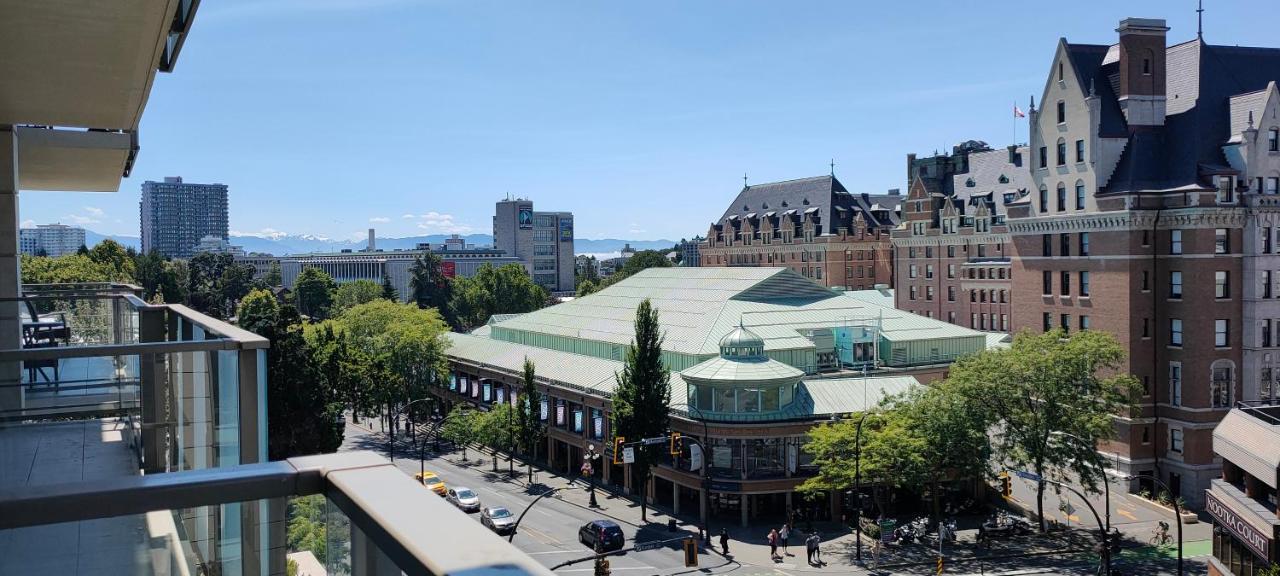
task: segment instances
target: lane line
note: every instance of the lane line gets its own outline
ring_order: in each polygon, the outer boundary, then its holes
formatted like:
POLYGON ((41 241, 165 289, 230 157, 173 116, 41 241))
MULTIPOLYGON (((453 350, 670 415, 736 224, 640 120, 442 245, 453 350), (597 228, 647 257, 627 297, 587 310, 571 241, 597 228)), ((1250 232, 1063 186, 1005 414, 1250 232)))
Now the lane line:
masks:
MULTIPOLYGON (((610 572, 626 570, 657 570, 657 567, 647 566, 623 567, 612 567, 611 565, 610 572)), ((562 569, 555 572, 571 573, 576 572, 594 572, 594 567, 592 568, 562 569)))
POLYGON ((582 552, 575 550, 553 550, 549 551, 531 552, 533 553, 526 552, 526 555, 533 556, 543 555, 558 554, 577 553, 582 552))

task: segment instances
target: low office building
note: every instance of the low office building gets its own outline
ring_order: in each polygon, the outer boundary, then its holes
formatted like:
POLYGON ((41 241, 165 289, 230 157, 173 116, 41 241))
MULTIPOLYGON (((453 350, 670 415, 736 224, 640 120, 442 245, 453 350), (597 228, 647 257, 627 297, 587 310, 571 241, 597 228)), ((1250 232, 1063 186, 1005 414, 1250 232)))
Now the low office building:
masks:
POLYGON ((420 250, 373 251, 302 254, 279 258, 283 287, 292 290, 299 274, 306 268, 317 268, 327 272, 338 284, 360 280, 368 280, 379 283, 388 278, 402 301, 407 302, 412 295, 412 289, 410 285, 411 271, 414 261, 424 254, 430 253, 440 257, 442 271, 446 277, 471 277, 484 265, 500 266, 520 261, 499 250, 491 248, 446 249, 441 245, 436 245, 442 249, 420 250))
POLYGON ((852 194, 832 175, 755 185, 745 185, 719 219, 710 226, 705 243, 700 246, 700 267, 767 267, 784 266, 824 286, 840 289, 866 289, 893 282, 893 265, 890 232, 898 223, 898 194, 884 195, 852 194))
POLYGON ((85 243, 85 228, 64 225, 55 223, 38 225, 34 228, 21 228, 20 233, 20 249, 22 254, 55 257, 76 253, 85 243))
POLYGON ((1209 560, 1209 575, 1214 576, 1254 576, 1280 560, 1276 547, 1277 540, 1280 536, 1280 518, 1277 506, 1277 490, 1280 486, 1280 406, 1242 404, 1227 414, 1213 431, 1213 451, 1222 463, 1222 478, 1211 480, 1205 494, 1205 509, 1213 519, 1213 553, 1209 560))
POLYGON ((448 401, 481 404, 516 402, 522 392, 522 366, 526 357, 537 366, 537 382, 545 399, 540 412, 549 425, 546 453, 553 469, 574 472, 592 447, 606 456, 596 471, 598 478, 672 507, 747 523, 752 518, 781 518, 786 510, 807 506, 813 518, 837 518, 844 503, 836 495, 813 506, 791 496, 794 488, 818 471, 810 456, 801 449, 812 426, 838 415, 862 411, 884 397, 942 377, 953 359, 986 348, 986 334, 893 309, 882 296, 854 297, 828 289, 786 268, 672 268, 650 268, 592 295, 530 313, 497 317, 471 334, 451 334, 448 353, 451 373, 448 389, 439 391, 448 401), (664 335, 662 358, 671 373, 671 429, 705 443, 711 454, 691 448, 676 459, 666 458, 647 487, 632 486, 623 466, 612 465, 611 401, 633 333, 635 308, 646 297, 657 308, 664 335), (706 498, 702 498, 703 472, 694 462, 708 462, 712 480, 706 498))

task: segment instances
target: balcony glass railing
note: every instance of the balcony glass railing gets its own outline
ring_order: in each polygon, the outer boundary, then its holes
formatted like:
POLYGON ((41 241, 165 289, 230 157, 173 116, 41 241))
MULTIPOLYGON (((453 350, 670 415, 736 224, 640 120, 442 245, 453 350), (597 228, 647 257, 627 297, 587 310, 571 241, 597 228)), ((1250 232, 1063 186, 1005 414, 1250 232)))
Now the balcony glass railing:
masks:
POLYGON ((353 452, 207 470, 122 478, 101 482, 62 483, 0 491, 0 543, 13 553, 0 556, 0 574, 100 573, 105 574, 220 574, 255 575, 284 574, 290 559, 301 565, 314 558, 329 575, 446 574, 462 576, 536 574, 546 576, 552 573, 372 452, 353 452), (292 538, 304 532, 309 538, 292 538))

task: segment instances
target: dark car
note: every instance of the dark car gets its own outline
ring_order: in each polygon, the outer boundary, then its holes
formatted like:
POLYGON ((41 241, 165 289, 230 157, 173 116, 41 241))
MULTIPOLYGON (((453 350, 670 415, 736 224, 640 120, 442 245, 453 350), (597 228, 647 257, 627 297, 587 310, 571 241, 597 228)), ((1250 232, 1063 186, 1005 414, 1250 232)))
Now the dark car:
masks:
POLYGON ((607 551, 619 550, 624 547, 626 539, 620 526, 611 520, 594 520, 581 527, 579 531, 579 541, 594 550, 607 551))

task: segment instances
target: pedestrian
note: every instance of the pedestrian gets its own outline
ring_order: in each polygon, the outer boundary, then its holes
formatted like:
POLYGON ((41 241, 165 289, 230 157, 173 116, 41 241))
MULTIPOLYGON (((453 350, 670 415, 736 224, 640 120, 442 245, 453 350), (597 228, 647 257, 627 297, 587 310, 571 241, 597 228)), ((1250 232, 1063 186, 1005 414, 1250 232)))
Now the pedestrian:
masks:
POLYGON ((720 543, 722 550, 722 555, 728 556, 729 552, 728 547, 729 537, 726 528, 722 528, 720 535, 720 543))
POLYGON ((786 524, 784 524, 779 531, 779 535, 781 539, 781 545, 785 556, 788 552, 788 548, 790 532, 790 527, 786 524))
POLYGON ((777 551, 779 535, 778 530, 773 529, 768 533, 767 538, 771 551, 771 559, 777 559, 777 551))
POLYGON ((814 556, 817 564, 821 565, 823 562, 821 558, 820 542, 821 538, 819 533, 815 532, 813 536, 814 544, 814 556))
POLYGON ((813 536, 811 535, 806 538, 805 542, 807 559, 808 564, 813 565, 814 563, 814 545, 813 536))

